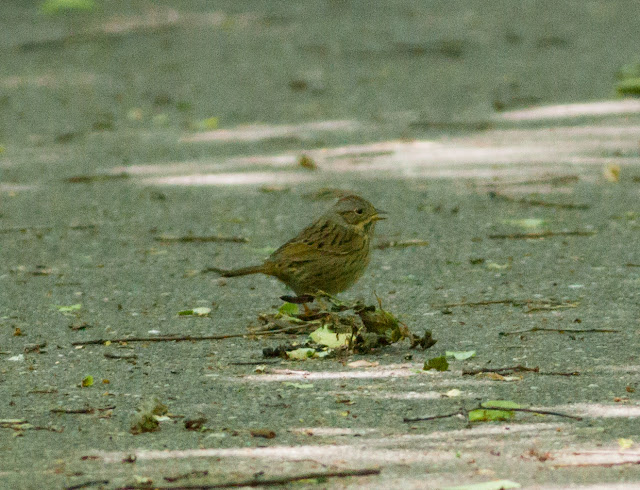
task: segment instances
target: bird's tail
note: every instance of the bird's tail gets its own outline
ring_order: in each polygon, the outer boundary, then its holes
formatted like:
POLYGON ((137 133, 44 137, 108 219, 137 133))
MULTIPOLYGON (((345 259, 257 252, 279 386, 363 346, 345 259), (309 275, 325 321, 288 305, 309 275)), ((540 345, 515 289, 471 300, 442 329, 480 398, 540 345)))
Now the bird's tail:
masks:
POLYGON ((241 276, 260 273, 264 273, 264 265, 256 265, 258 266, 253 266, 236 269, 229 270, 212 267, 208 268, 206 272, 214 272, 218 273, 222 277, 232 277, 241 276))

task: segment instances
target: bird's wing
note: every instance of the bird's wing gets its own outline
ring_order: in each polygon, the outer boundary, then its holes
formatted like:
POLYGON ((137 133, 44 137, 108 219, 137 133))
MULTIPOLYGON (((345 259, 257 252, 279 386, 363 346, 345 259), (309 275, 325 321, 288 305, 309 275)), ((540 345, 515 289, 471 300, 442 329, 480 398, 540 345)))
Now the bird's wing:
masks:
POLYGON ((286 243, 273 253, 271 257, 272 260, 285 259, 290 262, 306 262, 312 260, 317 260, 328 255, 335 256, 346 255, 350 252, 344 249, 318 248, 316 244, 309 244, 299 241, 293 240, 286 243))
POLYGON ((278 249, 264 262, 270 268, 280 269, 284 267, 292 266, 296 267, 305 263, 317 261, 325 261, 340 257, 349 255, 368 246, 368 237, 346 227, 336 226, 333 222, 319 221, 306 228, 297 236, 285 243, 278 249))

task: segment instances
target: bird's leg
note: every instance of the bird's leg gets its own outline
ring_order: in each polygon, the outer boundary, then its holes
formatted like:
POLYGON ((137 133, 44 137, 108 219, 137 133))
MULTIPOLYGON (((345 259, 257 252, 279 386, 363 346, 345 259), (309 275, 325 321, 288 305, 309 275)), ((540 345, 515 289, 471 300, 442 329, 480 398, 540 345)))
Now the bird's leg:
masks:
POLYGON ((297 296, 290 296, 286 295, 279 298, 282 300, 293 304, 302 305, 304 312, 304 316, 309 316, 313 314, 313 310, 310 309, 307 304, 312 302, 315 300, 315 296, 308 294, 297 296))
POLYGON ((340 308, 347 306, 347 303, 340 300, 336 297, 330 294, 323 291, 317 291, 316 298, 323 309, 328 310, 333 306, 340 308))

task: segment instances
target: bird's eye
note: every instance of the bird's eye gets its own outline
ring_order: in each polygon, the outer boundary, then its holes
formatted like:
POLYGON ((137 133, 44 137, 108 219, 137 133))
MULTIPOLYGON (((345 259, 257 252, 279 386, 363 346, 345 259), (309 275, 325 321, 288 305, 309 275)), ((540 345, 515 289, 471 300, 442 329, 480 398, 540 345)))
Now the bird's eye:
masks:
POLYGON ((355 211, 356 214, 361 215, 363 214, 363 209, 361 208, 357 209, 355 211))

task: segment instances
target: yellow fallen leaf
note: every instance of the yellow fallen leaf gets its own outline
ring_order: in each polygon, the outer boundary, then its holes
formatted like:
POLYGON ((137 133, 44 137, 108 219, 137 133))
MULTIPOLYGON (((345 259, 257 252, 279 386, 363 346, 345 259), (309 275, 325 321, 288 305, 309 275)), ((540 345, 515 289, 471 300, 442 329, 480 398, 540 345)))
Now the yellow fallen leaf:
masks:
POLYGON ((623 438, 619 438, 618 440, 619 448, 622 450, 628 449, 632 447, 634 443, 632 439, 623 438))
POLYGON ((354 361, 347 364, 348 366, 353 368, 368 367, 375 367, 379 365, 379 362, 375 361, 376 362, 372 362, 364 360, 357 360, 359 361, 354 361))
POLYGON ((619 180, 621 168, 620 165, 611 163, 606 166, 603 171, 603 175, 606 180, 610 182, 618 182, 619 180))
POLYGON ((288 359, 297 360, 305 360, 309 358, 313 357, 316 352, 314 348, 299 348, 294 350, 288 351, 286 353, 288 359))
POLYGON ((487 263, 486 268, 492 270, 500 270, 507 269, 511 267, 511 263, 501 264, 494 262, 489 262, 491 263, 487 263))
POLYGON ((333 332, 325 325, 311 333, 310 336, 313 342, 326 346, 333 349, 347 346, 351 335, 346 333, 337 333, 333 332))

